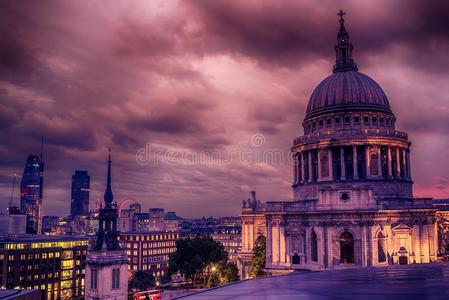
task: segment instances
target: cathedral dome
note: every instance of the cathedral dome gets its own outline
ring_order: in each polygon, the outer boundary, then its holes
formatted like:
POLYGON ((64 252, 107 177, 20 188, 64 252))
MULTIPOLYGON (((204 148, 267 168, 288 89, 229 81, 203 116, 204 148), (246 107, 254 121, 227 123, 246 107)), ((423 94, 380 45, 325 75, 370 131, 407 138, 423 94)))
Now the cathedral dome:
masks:
POLYGON ((345 111, 377 111, 392 114, 388 100, 381 87, 371 78, 359 72, 356 64, 353 59, 353 46, 351 42, 342 17, 343 12, 340 19, 340 27, 335 45, 336 61, 333 70, 333 74, 325 79, 316 87, 311 96, 308 105, 306 113, 306 120, 322 114, 345 111))
POLYGON ((306 113, 306 118, 318 115, 318 114, 345 110, 373 110, 387 112, 391 113, 390 105, 386 96, 381 87, 371 78, 355 70, 346 70, 342 71, 337 71, 333 74, 325 79, 316 87, 311 96, 308 105, 306 113))

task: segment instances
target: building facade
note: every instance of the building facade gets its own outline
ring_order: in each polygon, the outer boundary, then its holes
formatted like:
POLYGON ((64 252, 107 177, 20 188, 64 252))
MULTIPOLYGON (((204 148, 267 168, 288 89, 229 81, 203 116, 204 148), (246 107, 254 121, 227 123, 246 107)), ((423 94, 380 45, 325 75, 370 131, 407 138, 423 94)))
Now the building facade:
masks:
POLYGON ((0 237, 0 278, 1 288, 12 289, 32 289, 41 290, 42 299, 50 300, 65 299, 71 299, 75 297, 81 297, 84 293, 84 283, 86 254, 88 246, 88 237, 55 236, 35 235, 26 234, 24 235, 9 235, 0 237))
POLYGON ((119 239, 123 249, 125 249, 129 260, 128 268, 131 273, 139 270, 151 272, 155 278, 164 276, 168 270, 169 255, 176 251, 176 242, 180 237, 179 233, 173 232, 121 232, 119 239))
POLYGON ((238 259, 238 254, 241 250, 242 241, 241 226, 237 226, 222 226, 214 228, 213 232, 211 236, 214 240, 222 244, 225 250, 228 254, 228 261, 237 265, 238 259))
POLYGON ((71 198, 71 217, 84 216, 89 216, 89 203, 90 181, 90 177, 87 171, 82 171, 78 170, 72 175, 71 198))
POLYGON ((120 247, 118 239, 119 235, 117 224, 118 214, 117 207, 113 203, 113 196, 111 184, 111 157, 109 153, 106 191, 104 195, 104 207, 100 209, 98 217, 99 224, 95 244, 88 252, 86 262, 87 260, 85 294, 85 299, 90 300, 99 300, 103 299, 120 300, 124 300, 128 299, 128 260, 125 250, 120 247))
POLYGON ((40 231, 41 221, 43 189, 43 179, 44 165, 39 156, 34 154, 28 155, 21 182, 20 189, 20 206, 22 213, 27 215, 26 233, 36 234, 40 231))
POLYGON ((165 231, 170 232, 178 232, 181 228, 181 223, 183 219, 175 214, 177 213, 175 212, 171 211, 173 212, 169 212, 165 213, 164 222, 165 231))
POLYGON ((149 211, 149 231, 165 231, 165 216, 164 209, 162 208, 150 208, 149 211))
POLYGON ((344 23, 343 14, 340 14, 340 26, 335 47, 336 59, 332 74, 321 82, 312 93, 302 125, 305 134, 294 140, 291 150, 294 158, 293 177, 293 201, 261 203, 254 198, 243 202, 242 213, 242 249, 239 260, 242 278, 246 276, 254 242, 259 234, 265 235, 267 241, 266 268, 269 273, 280 273, 297 269, 319 269, 378 266, 397 264, 424 263, 436 261, 438 251, 436 218, 438 211, 430 198, 413 198, 410 159, 410 142, 406 133, 396 130, 395 126, 396 118, 390 107, 388 99, 380 86, 371 78, 359 72, 352 56, 353 47, 344 23))

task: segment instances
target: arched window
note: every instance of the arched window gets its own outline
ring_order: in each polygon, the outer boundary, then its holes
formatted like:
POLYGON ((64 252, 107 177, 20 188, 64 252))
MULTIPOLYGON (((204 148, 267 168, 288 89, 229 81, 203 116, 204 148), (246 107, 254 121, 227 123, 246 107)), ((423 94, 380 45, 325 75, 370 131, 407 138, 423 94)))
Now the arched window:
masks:
POLYGON ((378 158, 377 154, 372 154, 370 160, 370 174, 373 175, 379 175, 378 162, 378 158))
POLYGON ((344 231, 340 236, 340 262, 343 263, 354 263, 354 239, 352 234, 347 231, 344 231))
POLYGON ((385 242, 385 236, 381 233, 383 232, 379 232, 378 237, 377 235, 378 241, 378 262, 386 262, 385 242))
POLYGON ((318 260, 318 244, 316 232, 312 231, 311 236, 311 260, 315 262, 319 261, 318 260))

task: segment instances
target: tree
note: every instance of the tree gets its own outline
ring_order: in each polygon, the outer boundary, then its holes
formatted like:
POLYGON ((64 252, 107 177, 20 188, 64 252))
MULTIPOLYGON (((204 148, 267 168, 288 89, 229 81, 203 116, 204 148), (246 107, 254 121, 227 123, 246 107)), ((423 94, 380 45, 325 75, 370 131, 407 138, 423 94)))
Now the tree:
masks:
POLYGON ((215 272, 214 272, 210 274, 207 282, 207 286, 210 287, 214 287, 219 285, 220 283, 220 279, 217 273, 215 272))
POLYGON ((200 238, 198 237, 193 239, 178 240, 176 243, 176 251, 170 256, 169 265, 169 272, 172 274, 179 272, 193 283, 202 277, 205 278, 206 268, 213 263, 217 263, 222 260, 227 260, 227 254, 222 245, 210 238, 200 238))
POLYGON ((227 284, 232 282, 237 281, 241 278, 239 278, 238 270, 237 266, 233 263, 229 263, 225 261, 221 261, 218 268, 219 272, 219 276, 220 284, 227 284))
POLYGON ((129 282, 129 289, 134 290, 142 291, 154 288, 155 284, 155 279, 153 275, 151 273, 143 271, 136 271, 132 276, 131 280, 129 282))
POLYGON ((250 262, 250 266, 249 275, 251 278, 260 277, 265 275, 265 271, 264 270, 266 262, 266 239, 263 235, 259 235, 256 240, 254 245, 252 258, 250 262))

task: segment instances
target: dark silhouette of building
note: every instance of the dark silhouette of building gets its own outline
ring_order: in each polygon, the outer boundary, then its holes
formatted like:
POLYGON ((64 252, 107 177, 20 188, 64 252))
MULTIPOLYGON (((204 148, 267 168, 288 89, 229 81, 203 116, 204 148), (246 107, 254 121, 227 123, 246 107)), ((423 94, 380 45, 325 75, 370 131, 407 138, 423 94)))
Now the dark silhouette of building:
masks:
POLYGON ((113 196, 111 184, 111 156, 109 152, 106 192, 104 195, 104 207, 100 209, 98 216, 98 230, 94 245, 87 255, 87 259, 85 297, 86 300, 96 300, 107 299, 126 300, 128 297, 128 260, 125 250, 120 247, 119 240, 119 232, 117 227, 118 215, 117 205, 113 200, 113 196))
POLYGON ((89 201, 90 181, 90 177, 87 171, 83 171, 77 170, 72 176, 71 202, 71 215, 73 217, 82 215, 87 216, 89 213, 89 201))
POLYGON ((26 232, 34 234, 38 233, 40 225, 40 221, 42 205, 43 187, 43 179, 44 165, 39 156, 34 154, 30 154, 27 159, 21 182, 20 198, 21 212, 27 215, 26 232))

